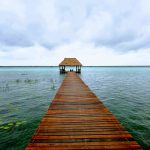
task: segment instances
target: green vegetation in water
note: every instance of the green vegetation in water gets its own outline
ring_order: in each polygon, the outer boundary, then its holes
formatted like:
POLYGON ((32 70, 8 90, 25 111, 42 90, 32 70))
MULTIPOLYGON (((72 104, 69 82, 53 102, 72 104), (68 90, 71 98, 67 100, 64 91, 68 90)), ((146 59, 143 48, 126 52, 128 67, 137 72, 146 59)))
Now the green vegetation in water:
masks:
POLYGON ((24 82, 27 83, 31 83, 33 81, 30 79, 25 79, 24 82))
POLYGON ((52 79, 50 80, 51 84, 51 89, 55 90, 56 88, 55 83, 56 85, 56 80, 52 79))
POLYGON ((22 125, 25 123, 26 123, 26 121, 22 121, 10 122, 6 124, 2 124, 2 120, 1 122, 0 129, 3 130, 7 130, 12 128, 21 126, 22 125))
POLYGON ((38 82, 37 78, 36 80, 29 79, 25 79, 24 82, 27 83, 31 84, 32 83, 37 83, 38 82))
POLYGON ((14 123, 8 123, 8 126, 13 126, 14 123))
POLYGON ((20 79, 16 79, 15 81, 16 83, 20 83, 22 81, 20 79))
POLYGON ((1 121, 0 119, 0 125, 3 123, 2 119, 1 121))
MULTIPOLYGON (((7 129, 0 129, 0 134, 3 135, 5 134, 5 136, 0 136, 0 149, 5 150, 24 150, 27 144, 31 138, 31 137, 35 131, 35 129, 37 126, 40 120, 41 119, 35 120, 31 122, 26 122, 21 121, 23 123, 21 124, 20 123, 20 121, 17 122, 19 123, 15 122, 15 123, 20 124, 17 128, 16 126, 12 126, 11 128, 7 129), (22 131, 25 130, 25 132, 22 131), (8 139, 10 140, 5 140, 8 139)), ((14 122, 13 121, 13 125, 14 125, 14 122)))
POLYGON ((37 79, 33 80, 34 79, 30 79, 26 78, 28 79, 22 79, 24 80, 18 79, 17 78, 14 82, 18 84, 23 82, 28 84, 29 82, 29 84, 32 83, 37 83, 39 81, 37 79))
POLYGON ((25 123, 27 121, 17 121, 15 124, 16 128, 17 127, 25 123))
POLYGON ((0 90, 4 92, 10 91, 9 90, 10 88, 9 83, 5 83, 4 85, 1 85, 0 90))
POLYGON ((5 129, 5 130, 9 129, 9 126, 8 126, 2 125, 4 126, 0 126, 0 129, 5 129))

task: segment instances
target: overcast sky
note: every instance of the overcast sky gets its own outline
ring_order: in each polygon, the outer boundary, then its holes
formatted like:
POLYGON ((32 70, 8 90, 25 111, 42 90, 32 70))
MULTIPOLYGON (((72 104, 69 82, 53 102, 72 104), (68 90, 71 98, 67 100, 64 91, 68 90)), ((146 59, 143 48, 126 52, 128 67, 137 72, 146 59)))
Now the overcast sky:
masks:
POLYGON ((58 65, 61 60, 65 57, 75 57, 80 60, 83 65, 150 65, 150 0, 0 0, 0 66, 9 65, 58 65))

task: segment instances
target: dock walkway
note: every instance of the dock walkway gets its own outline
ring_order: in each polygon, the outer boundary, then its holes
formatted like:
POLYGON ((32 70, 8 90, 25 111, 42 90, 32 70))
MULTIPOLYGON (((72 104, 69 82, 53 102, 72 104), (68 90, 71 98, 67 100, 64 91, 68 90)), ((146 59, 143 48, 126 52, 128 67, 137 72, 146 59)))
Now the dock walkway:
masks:
POLYGON ((41 121, 38 127, 29 144, 27 145, 26 150, 60 150, 83 149, 97 149, 101 150, 106 149, 142 149, 133 138, 129 132, 124 129, 124 128, 115 117, 103 104, 98 98, 88 87, 80 78, 76 73, 72 72, 68 72, 62 83, 51 104, 47 112, 41 121))

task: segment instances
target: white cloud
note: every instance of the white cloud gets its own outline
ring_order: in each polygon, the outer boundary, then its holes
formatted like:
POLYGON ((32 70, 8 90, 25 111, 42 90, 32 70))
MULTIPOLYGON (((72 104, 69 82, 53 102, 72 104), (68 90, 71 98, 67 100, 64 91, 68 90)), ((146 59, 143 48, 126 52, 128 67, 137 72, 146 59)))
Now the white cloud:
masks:
POLYGON ((0 1, 0 65, 56 65, 65 57, 77 57, 82 61, 84 65, 150 65, 150 45, 149 41, 150 33, 150 11, 149 7, 150 2, 147 0, 110 0, 81 0, 31 0, 6 0, 4 1, 0 1))
POLYGON ((100 65, 104 66, 123 65, 145 65, 150 64, 150 48, 145 50, 141 49, 137 51, 129 51, 125 53, 120 52, 120 53, 117 52, 112 49, 104 47, 96 47, 92 44, 85 44, 77 42, 74 43, 66 44, 57 47, 50 51, 47 49, 38 45, 37 45, 33 47, 18 48, 12 51, 1 51, 0 54, 0 64, 9 65, 23 65, 21 66, 28 65, 36 66, 43 65, 47 66, 52 65, 58 65, 63 58, 66 57, 75 57, 79 59, 83 64, 84 65, 100 65))

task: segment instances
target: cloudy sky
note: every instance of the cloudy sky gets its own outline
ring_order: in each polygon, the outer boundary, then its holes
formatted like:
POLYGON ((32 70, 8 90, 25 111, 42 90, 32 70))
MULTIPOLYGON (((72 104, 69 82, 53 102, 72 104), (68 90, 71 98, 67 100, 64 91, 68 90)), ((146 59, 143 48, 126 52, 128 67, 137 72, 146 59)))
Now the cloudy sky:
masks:
POLYGON ((65 57, 76 57, 81 61, 83 65, 150 65, 150 0, 0 0, 0 66, 11 65, 58 65, 61 60, 65 57))

